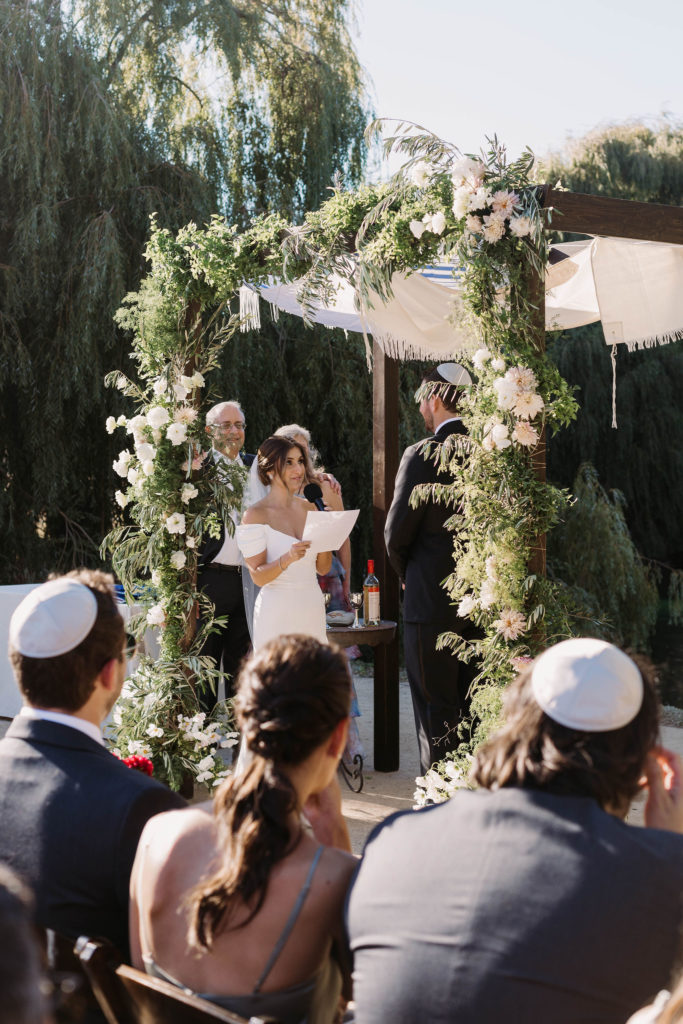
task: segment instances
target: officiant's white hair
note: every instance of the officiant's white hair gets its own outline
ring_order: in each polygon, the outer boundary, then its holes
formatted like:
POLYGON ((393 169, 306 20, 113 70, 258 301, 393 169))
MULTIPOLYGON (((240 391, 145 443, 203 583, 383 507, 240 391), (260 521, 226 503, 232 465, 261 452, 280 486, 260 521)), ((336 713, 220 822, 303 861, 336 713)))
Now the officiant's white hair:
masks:
POLYGON ((210 408, 206 414, 206 425, 212 425, 223 410, 228 406, 233 406, 237 408, 244 419, 246 417, 240 403, 236 400, 228 400, 218 403, 210 408))

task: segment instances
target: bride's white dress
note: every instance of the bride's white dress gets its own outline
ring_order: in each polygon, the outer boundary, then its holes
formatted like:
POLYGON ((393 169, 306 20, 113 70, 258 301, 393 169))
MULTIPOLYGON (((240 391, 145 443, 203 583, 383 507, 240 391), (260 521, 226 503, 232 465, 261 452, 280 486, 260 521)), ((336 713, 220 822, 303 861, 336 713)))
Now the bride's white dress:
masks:
MULTIPOLYGON (((316 554, 309 549, 303 558, 290 564, 276 579, 261 588, 255 601, 252 638, 254 651, 258 649, 270 640, 283 634, 297 633, 312 636, 322 643, 327 643, 324 597, 318 584, 315 565, 316 554)), ((267 525, 252 524, 238 526, 236 532, 237 541, 244 558, 250 558, 266 550, 266 562, 272 562, 285 555, 297 538, 281 532, 267 525)))

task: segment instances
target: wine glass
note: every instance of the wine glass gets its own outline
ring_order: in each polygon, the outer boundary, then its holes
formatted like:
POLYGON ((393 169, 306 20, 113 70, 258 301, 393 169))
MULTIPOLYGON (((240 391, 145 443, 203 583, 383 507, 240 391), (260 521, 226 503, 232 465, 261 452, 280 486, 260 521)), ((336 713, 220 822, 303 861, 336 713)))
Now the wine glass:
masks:
POLYGON ((363 602, 363 592, 352 592, 349 596, 350 602, 355 611, 355 618, 351 628, 360 628, 359 613, 360 608, 363 602))

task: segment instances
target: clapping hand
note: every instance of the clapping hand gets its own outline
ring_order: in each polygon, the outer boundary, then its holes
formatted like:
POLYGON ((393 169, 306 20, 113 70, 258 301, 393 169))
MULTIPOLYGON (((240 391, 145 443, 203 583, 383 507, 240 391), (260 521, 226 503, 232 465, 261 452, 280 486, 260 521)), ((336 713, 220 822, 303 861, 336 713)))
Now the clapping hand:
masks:
POLYGON ((644 815, 646 826, 683 833, 683 765, 679 756, 673 752, 661 747, 656 747, 647 755, 644 783, 648 792, 644 815))

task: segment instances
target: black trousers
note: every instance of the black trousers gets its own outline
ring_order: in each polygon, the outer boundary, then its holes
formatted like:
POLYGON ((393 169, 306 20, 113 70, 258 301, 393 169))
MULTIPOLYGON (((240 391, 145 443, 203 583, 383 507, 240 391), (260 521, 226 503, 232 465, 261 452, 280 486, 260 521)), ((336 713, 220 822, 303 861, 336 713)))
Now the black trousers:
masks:
MULTIPOLYGON (((215 606, 215 616, 228 616, 226 625, 208 637, 202 649, 202 654, 212 657, 225 675, 226 698, 234 696, 234 683, 241 661, 250 649, 251 642, 245 613, 241 573, 234 571, 223 571, 210 565, 199 571, 198 588, 206 594, 215 606)), ((210 688, 206 687, 198 693, 201 708, 209 714, 216 705, 216 696, 210 688)))
POLYGON ((404 626, 404 648, 406 669, 411 692, 417 735, 421 772, 426 773, 433 763, 441 759, 460 742, 457 733, 457 726, 469 712, 469 688, 477 670, 475 664, 464 664, 456 658, 450 649, 436 650, 437 637, 449 629, 448 625, 405 621, 404 626))

